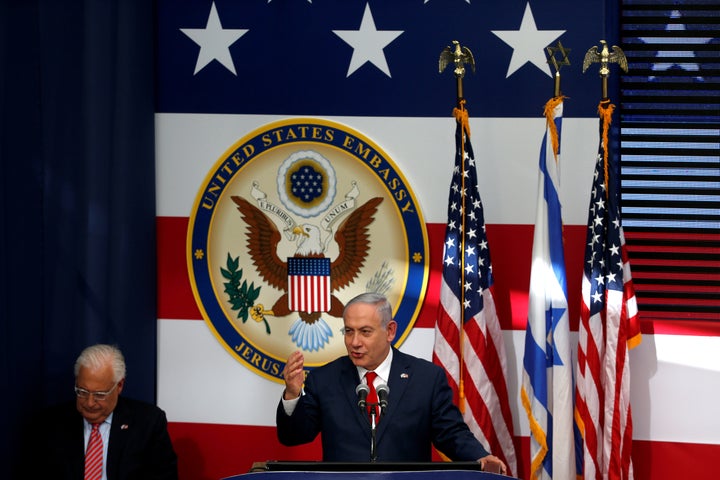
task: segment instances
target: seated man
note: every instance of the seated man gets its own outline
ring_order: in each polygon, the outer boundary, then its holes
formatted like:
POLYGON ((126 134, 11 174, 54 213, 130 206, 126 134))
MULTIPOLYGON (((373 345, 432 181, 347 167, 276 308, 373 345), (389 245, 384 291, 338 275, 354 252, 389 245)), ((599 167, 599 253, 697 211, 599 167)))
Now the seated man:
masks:
POLYGON ((120 396, 124 386, 126 370, 124 358, 120 350, 113 346, 98 344, 86 348, 80 355, 75 364, 75 385, 76 401, 52 407, 44 413, 34 438, 33 451, 41 453, 34 468, 28 470, 28 477, 59 480, 100 479, 106 478, 119 480, 138 479, 176 480, 178 476, 176 457, 167 428, 166 414, 157 406, 120 396))
POLYGON ((376 372, 375 387, 385 383, 389 388, 388 403, 378 417, 375 441, 375 460, 382 462, 428 462, 432 460, 432 445, 454 461, 478 461, 484 470, 506 473, 506 467, 500 459, 489 454, 468 428, 452 399, 452 393, 443 370, 432 363, 403 353, 391 347, 397 329, 388 300, 382 295, 366 292, 348 302, 343 313, 345 343, 348 354, 310 372, 305 380, 303 354, 298 351, 291 354, 283 372, 285 388, 276 416, 278 438, 282 444, 290 446, 311 442, 322 432, 323 459, 327 461, 354 462, 370 460, 371 428, 367 415, 358 408, 357 385, 364 382, 366 372, 376 372))

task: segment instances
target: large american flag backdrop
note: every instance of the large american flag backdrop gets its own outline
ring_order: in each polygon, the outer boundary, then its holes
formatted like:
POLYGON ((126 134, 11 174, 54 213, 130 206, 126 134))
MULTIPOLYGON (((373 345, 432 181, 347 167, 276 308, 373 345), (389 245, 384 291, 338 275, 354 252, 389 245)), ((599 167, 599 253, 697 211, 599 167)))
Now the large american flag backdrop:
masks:
MULTIPOLYGON (((156 110, 158 265, 158 404, 167 411, 172 436, 180 458, 181 479, 216 478, 246 472, 253 462, 271 459, 320 459, 319 442, 292 449, 280 446, 275 437, 274 414, 283 386, 248 369, 228 353, 207 327, 193 297, 186 266, 186 234, 195 196, 201 183, 223 152, 246 134, 274 120, 298 116, 323 118, 345 124, 372 139, 391 156, 416 193, 428 230, 431 269, 425 302, 402 350, 431 360, 441 280, 443 243, 447 218, 447 189, 453 172, 455 80, 450 72, 438 73, 439 53, 455 39, 473 51, 477 71, 466 75, 464 84, 488 239, 493 253, 494 298, 508 356, 508 389, 520 478, 529 475, 529 427, 519 399, 536 200, 537 154, 544 130, 543 107, 553 88, 552 73, 545 58, 545 47, 560 42, 570 50, 571 66, 562 69, 564 104, 561 181, 569 310, 572 331, 578 332, 588 199, 597 151, 597 106, 601 87, 595 70, 582 75, 583 53, 603 39, 613 42, 618 6, 615 2, 581 2, 566 0, 412 0, 403 1, 329 0, 157 1, 157 106, 156 110)), ((720 442, 720 427, 711 387, 718 384, 717 337, 697 335, 691 327, 645 321, 642 346, 630 352, 635 478, 668 478, 688 470, 700 474, 710 470, 720 442), (678 396, 682 389, 694 389, 691 400, 678 396)))

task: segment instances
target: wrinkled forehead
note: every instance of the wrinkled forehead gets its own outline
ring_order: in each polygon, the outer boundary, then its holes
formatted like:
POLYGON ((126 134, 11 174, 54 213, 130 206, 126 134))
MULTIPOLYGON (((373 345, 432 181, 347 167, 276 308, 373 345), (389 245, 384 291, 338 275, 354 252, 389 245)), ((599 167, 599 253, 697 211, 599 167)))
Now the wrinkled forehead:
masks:
POLYGON ((345 327, 352 328, 359 328, 368 327, 377 328, 381 327, 381 320, 376 305, 370 304, 352 304, 346 311, 343 320, 345 327))
POLYGON ((114 372, 110 365, 104 365, 99 367, 81 366, 78 372, 77 383, 91 384, 95 385, 104 384, 111 384, 115 383, 114 372))

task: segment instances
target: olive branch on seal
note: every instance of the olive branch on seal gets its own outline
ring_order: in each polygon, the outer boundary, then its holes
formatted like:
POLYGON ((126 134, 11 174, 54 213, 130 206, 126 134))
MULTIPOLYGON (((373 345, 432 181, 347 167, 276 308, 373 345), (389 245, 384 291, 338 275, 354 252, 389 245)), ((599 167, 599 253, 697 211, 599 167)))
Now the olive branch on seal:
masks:
MULTIPOLYGON (((233 259, 228 251, 226 266, 228 268, 220 268, 223 277, 229 281, 224 283, 225 291, 228 295, 232 310, 238 310, 237 318, 241 319, 243 323, 247 322, 250 309, 259 295, 261 287, 254 288, 254 282, 248 286, 247 280, 242 280, 243 270, 239 268, 239 257, 233 259)), ((261 320, 265 323, 266 334, 271 334, 270 325, 264 317, 254 318, 257 322, 261 320)))

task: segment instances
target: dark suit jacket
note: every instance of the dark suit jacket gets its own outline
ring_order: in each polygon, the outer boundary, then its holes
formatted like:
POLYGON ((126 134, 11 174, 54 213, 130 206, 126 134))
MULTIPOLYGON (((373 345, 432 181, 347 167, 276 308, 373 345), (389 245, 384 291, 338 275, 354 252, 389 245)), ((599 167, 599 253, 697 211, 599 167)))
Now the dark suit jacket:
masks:
MULTIPOLYGON (((112 418, 107 458, 107 470, 108 480, 129 480, 133 479, 152 480, 174 480, 178 479, 177 466, 177 458, 168 433, 166 415, 161 409, 153 405, 120 396, 112 418)), ((35 430, 35 441, 42 440, 42 457, 37 460, 36 478, 59 480, 79 480, 83 478, 84 466, 84 449, 83 420, 76 408, 75 401, 59 405, 46 410, 35 430)))
MULTIPOLYGON (((432 460, 431 444, 450 458, 457 461, 474 461, 488 454, 466 425, 452 399, 452 393, 443 370, 430 362, 393 350, 393 357, 388 385, 389 389, 388 406, 377 428, 376 435, 377 460, 389 462, 427 462, 432 460)), ((355 462, 370 461, 371 429, 367 418, 357 406, 358 398, 354 390, 360 381, 356 368, 348 357, 344 356, 312 371, 307 376, 304 391, 292 415, 286 415, 281 400, 276 416, 278 438, 283 445, 291 446, 309 442, 322 432, 323 460, 328 461, 355 462)))

